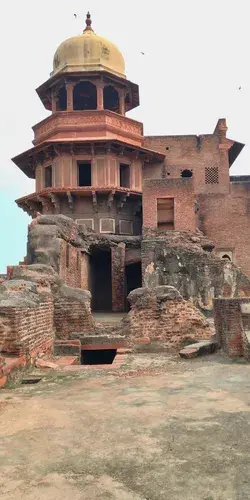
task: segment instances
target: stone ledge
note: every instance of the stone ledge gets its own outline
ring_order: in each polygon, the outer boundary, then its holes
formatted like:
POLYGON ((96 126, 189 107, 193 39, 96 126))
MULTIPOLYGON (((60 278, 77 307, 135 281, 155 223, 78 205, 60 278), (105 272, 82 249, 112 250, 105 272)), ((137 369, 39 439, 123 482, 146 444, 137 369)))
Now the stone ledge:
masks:
POLYGON ((213 340, 210 340, 198 342, 194 344, 189 345, 184 348, 179 352, 180 356, 184 358, 189 359, 203 355, 210 354, 214 352, 219 348, 219 344, 216 340, 212 339, 213 340))

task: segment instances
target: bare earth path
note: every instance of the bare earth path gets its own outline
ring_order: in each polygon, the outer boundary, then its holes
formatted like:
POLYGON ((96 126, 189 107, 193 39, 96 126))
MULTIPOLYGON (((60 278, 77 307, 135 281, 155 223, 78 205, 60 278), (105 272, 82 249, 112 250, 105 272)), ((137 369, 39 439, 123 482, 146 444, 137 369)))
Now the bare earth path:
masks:
POLYGON ((249 456, 250 428, 250 365, 227 362, 218 354, 191 361, 180 361, 176 358, 146 354, 135 357, 128 356, 125 367, 118 372, 103 372, 87 370, 83 373, 71 374, 46 373, 45 379, 36 385, 19 387, 0 391, 0 500, 81 500, 250 500, 250 460, 249 456))

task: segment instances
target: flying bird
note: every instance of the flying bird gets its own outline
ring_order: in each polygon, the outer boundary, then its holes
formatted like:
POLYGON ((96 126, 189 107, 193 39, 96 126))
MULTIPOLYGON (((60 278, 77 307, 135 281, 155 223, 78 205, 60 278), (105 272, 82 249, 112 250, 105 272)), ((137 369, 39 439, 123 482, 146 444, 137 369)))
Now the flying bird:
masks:
POLYGON ((142 55, 147 55, 143 52, 141 52, 142 55))
POLYGON ((75 20, 77 18, 77 14, 75 12, 74 14, 75 20))
POLYGON ((239 90, 243 89, 242 88, 241 85, 238 89, 239 90))

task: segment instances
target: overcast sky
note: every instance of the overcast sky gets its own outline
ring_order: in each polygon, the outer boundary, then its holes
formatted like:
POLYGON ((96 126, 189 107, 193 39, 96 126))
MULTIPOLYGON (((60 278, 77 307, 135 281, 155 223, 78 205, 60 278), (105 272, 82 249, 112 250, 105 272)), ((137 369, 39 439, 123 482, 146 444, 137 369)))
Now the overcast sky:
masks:
POLYGON ((250 174, 250 133, 248 119, 250 104, 250 59, 249 0, 155 0, 147 6, 145 0, 90 0, 86 2, 78 0, 21 0, 1 1, 0 16, 1 77, 0 81, 1 111, 0 188, 0 233, 1 237, 0 252, 0 272, 5 272, 6 264, 17 264, 26 253, 26 235, 29 218, 14 203, 14 199, 34 191, 34 184, 9 159, 29 148, 33 137, 32 126, 48 115, 34 90, 48 78, 52 68, 53 55, 58 45, 65 39, 83 31, 86 11, 91 11, 94 31, 114 42, 125 56, 127 77, 140 85, 140 97, 141 105, 130 113, 131 117, 143 121, 145 134, 159 135, 212 133, 219 117, 226 117, 228 125, 228 137, 247 144, 230 171, 234 174, 250 174), (73 13, 79 15, 75 20, 73 13))

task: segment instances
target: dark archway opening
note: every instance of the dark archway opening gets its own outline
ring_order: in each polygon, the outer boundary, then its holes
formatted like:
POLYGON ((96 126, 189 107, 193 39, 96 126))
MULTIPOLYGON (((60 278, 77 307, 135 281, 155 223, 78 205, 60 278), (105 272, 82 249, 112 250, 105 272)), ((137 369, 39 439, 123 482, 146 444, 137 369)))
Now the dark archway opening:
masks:
POLYGON ((98 350, 82 350, 81 357, 81 364, 84 365, 97 365, 108 364, 112 364, 117 352, 116 349, 102 349, 98 350))
POLYGON ((224 254, 222 257, 223 260, 227 260, 231 262, 231 259, 229 255, 228 254, 224 254))
POLYGON ((190 170, 186 169, 181 172, 181 177, 186 178, 191 178, 193 176, 193 172, 190 170))
POLYGON ((65 86, 62 86, 59 91, 57 100, 56 105, 57 112, 58 111, 65 111, 67 108, 67 91, 65 86))
POLYGON ((97 109, 97 93, 96 86, 90 82, 80 82, 74 87, 73 96, 73 109, 76 110, 93 110, 97 109))
POLYGON ((92 304, 92 310, 95 312, 108 312, 112 311, 112 290, 111 267, 111 252, 110 248, 95 248, 92 252, 90 261, 91 265, 91 282, 92 304))
POLYGON ((130 311, 130 305, 128 300, 127 297, 131 291, 142 286, 142 275, 141 262, 136 262, 130 264, 126 266, 125 272, 126 278, 126 311, 130 311))
POLYGON ((104 88, 104 109, 110 110, 115 112, 119 113, 119 95, 117 91, 113 86, 109 85, 104 88))

